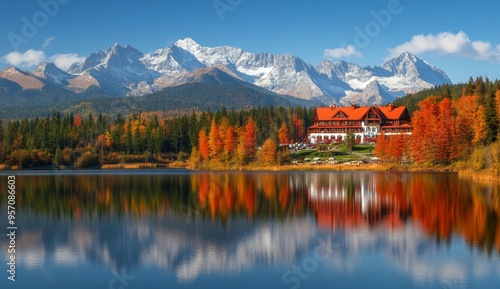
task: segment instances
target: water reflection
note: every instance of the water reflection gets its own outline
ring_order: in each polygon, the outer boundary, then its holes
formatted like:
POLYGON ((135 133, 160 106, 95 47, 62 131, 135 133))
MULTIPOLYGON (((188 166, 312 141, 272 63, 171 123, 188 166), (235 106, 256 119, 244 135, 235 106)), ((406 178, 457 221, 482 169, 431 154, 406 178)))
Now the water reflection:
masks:
MULTIPOLYGON (((50 264, 60 267, 101 266, 119 271, 132 271, 138 268, 154 268, 162 273, 153 277, 162 280, 167 272, 182 284, 195 284, 204 276, 251 275, 256 270, 276 271, 276 280, 281 281, 281 272, 310 255, 319 242, 330 249, 331 255, 323 264, 326 273, 317 275, 315 280, 332 278, 330 272, 357 274, 373 264, 372 257, 389 265, 393 269, 369 268, 374 271, 384 270, 410 276, 412 282, 442 288, 444 283, 458 286, 476 279, 498 279, 500 246, 500 203, 498 186, 487 186, 463 180, 452 174, 377 173, 205 173, 160 174, 156 171, 151 175, 102 175, 18 176, 17 191, 20 231, 17 241, 20 248, 19 258, 26 270, 40 270, 50 264)), ((1 205, 5 207, 6 196, 2 194, 1 205)), ((290 284, 278 283, 282 288, 290 288, 290 284)), ((5 178, 0 178, 0 186, 5 187, 5 178)), ((7 240, 1 239, 3 248, 7 240)))

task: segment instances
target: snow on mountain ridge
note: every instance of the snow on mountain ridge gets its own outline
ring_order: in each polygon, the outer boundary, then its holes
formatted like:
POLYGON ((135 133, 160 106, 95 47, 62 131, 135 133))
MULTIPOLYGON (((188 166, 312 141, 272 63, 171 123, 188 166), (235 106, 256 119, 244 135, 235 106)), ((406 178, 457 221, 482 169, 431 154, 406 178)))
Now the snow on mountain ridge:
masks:
POLYGON ((80 64, 74 64, 65 72, 54 68, 46 64, 34 70, 31 74, 80 93, 92 86, 97 86, 107 94, 120 96, 127 95, 142 95, 168 87, 184 81, 195 81, 197 75, 192 73, 199 69, 218 67, 231 76, 274 92, 308 100, 317 100, 326 104, 337 103, 364 103, 379 104, 380 101, 389 102, 398 96, 428 88, 437 85, 451 82, 443 71, 410 53, 404 53, 385 62, 382 66, 362 67, 357 64, 343 61, 335 62, 325 60, 316 67, 293 55, 287 54, 254 53, 230 46, 204 47, 191 38, 185 38, 177 41, 173 44, 145 55, 138 50, 128 45, 122 46, 117 43, 103 51, 94 52, 80 64))
POLYGON ((35 69, 32 74, 40 78, 45 79, 57 85, 67 85, 68 81, 67 80, 76 77, 59 68, 53 63, 41 62, 35 69))

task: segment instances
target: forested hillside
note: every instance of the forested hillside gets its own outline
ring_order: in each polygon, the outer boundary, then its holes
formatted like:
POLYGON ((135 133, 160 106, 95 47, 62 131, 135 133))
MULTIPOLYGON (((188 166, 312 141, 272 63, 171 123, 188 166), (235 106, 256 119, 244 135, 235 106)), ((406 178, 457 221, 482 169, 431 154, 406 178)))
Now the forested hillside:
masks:
POLYGON ((115 116, 119 113, 123 115, 127 115, 136 112, 164 111, 170 115, 178 115, 186 113, 193 109, 199 111, 215 110, 224 108, 247 109, 260 106, 293 106, 297 105, 306 106, 314 106, 315 102, 303 100, 288 96, 282 96, 260 88, 229 84, 191 83, 175 87, 171 87, 152 94, 139 97, 112 97, 101 95, 97 89, 91 89, 82 94, 77 94, 55 87, 47 86, 39 90, 28 90, 12 92, 8 91, 0 92, 0 118, 4 119, 11 118, 27 118, 43 117, 51 115, 53 111, 87 114, 91 112, 96 115, 100 113, 115 116))
MULTIPOLYGON (((10 119, 0 123, 0 162, 11 166, 32 167, 55 164, 60 165, 82 167, 123 162, 130 160, 151 161, 159 161, 168 157, 182 157, 192 153, 192 148, 198 147, 201 140, 200 135, 205 134, 212 150, 212 157, 215 149, 219 154, 222 142, 234 144, 234 148, 226 151, 225 158, 237 158, 235 149, 239 145, 253 152, 268 139, 278 141, 284 138, 288 141, 301 141, 305 135, 305 128, 312 123, 314 112, 313 108, 275 106, 248 109, 247 110, 221 109, 216 111, 194 112, 176 117, 166 117, 164 112, 133 113, 127 116, 118 113, 115 117, 104 114, 54 113, 48 117, 29 119, 10 119)), ((243 162, 251 161, 256 156, 252 153, 244 156, 243 162)))

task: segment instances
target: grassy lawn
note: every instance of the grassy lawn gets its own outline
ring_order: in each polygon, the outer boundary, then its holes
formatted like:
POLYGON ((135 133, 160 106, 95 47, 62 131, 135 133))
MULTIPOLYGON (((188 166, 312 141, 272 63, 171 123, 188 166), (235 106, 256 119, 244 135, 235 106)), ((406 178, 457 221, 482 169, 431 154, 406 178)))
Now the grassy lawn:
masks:
POLYGON ((320 151, 311 149, 309 150, 302 150, 296 153, 291 155, 292 160, 303 161, 305 157, 311 159, 320 157, 324 161, 325 161, 332 157, 337 161, 344 162, 354 160, 359 160, 363 158, 359 154, 365 155, 368 157, 372 156, 373 149, 373 145, 358 145, 353 148, 353 154, 351 155, 348 149, 344 145, 340 144, 333 144, 327 146, 326 151, 320 151))
POLYGON ((373 153, 374 146, 372 145, 358 145, 353 148, 353 152, 367 154, 373 153))

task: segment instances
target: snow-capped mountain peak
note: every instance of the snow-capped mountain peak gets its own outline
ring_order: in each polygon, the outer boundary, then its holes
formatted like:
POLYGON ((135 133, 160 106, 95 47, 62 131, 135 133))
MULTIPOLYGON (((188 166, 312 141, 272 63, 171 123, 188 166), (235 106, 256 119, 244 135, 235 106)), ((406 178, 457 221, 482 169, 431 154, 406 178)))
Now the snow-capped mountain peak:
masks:
POLYGON ((174 43, 175 46, 182 48, 188 51, 189 51, 192 49, 197 49, 201 47, 196 41, 191 38, 187 37, 189 38, 181 39, 179 40, 174 43))
MULTIPOLYGON (((48 63, 41 63, 30 75, 39 79, 44 79, 79 93, 93 86, 100 88, 107 95, 141 95, 184 83, 210 79, 217 81, 229 76, 240 81, 244 81, 279 94, 291 96, 302 99, 320 101, 326 104, 338 103, 379 104, 392 101, 396 97, 438 85, 451 82, 443 71, 412 54, 406 52, 389 60, 381 66, 372 66, 362 67, 357 64, 343 61, 335 62, 325 60, 315 68, 300 58, 289 54, 256 53, 245 51, 237 47, 228 46, 204 47, 191 38, 177 40, 173 45, 146 54, 128 45, 122 46, 117 43, 103 51, 94 52, 80 64, 74 64, 65 72, 48 63)), ((4 69, 3 74, 13 73, 4 69)))
POLYGON ((421 79, 427 82, 432 84, 436 84, 451 83, 451 81, 445 73, 431 64, 424 60, 419 58, 412 54, 408 52, 403 52, 400 56, 392 58, 382 65, 382 68, 396 75, 400 75, 408 79, 421 79))
POLYGON ((74 77, 70 74, 59 68, 53 63, 47 62, 41 62, 32 72, 32 74, 40 78, 45 79, 55 84, 60 85, 67 85, 68 81, 67 80, 74 77))

